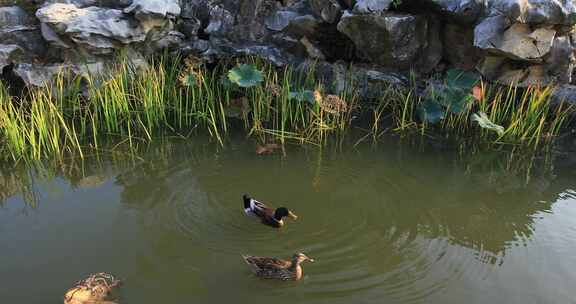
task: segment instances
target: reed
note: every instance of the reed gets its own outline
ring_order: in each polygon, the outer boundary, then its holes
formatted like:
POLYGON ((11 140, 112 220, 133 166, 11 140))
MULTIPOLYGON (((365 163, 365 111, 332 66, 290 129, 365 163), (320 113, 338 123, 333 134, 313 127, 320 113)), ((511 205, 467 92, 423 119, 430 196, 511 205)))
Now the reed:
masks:
POLYGON ((372 120, 369 132, 375 141, 382 134, 381 127, 388 113, 392 123, 391 129, 402 135, 416 133, 423 135, 435 133, 464 140, 471 139, 490 143, 522 145, 534 147, 552 142, 567 121, 572 108, 565 105, 552 106, 551 97, 553 86, 533 86, 528 88, 491 86, 481 83, 481 98, 469 103, 458 113, 447 111, 443 120, 438 124, 423 123, 418 116, 424 101, 415 88, 401 88, 391 85, 384 88, 377 102, 358 104, 358 93, 350 83, 339 95, 331 95, 326 88, 331 86, 314 80, 314 65, 308 73, 295 72, 291 67, 278 68, 260 59, 252 57, 237 58, 209 67, 198 59, 166 55, 150 61, 148 65, 138 67, 125 60, 108 67, 107 75, 73 76, 63 71, 49 85, 31 90, 21 98, 11 97, 4 84, 0 81, 0 141, 2 145, 2 156, 14 161, 58 157, 77 153, 81 155, 90 149, 101 149, 102 143, 111 139, 121 145, 132 147, 162 138, 167 133, 186 139, 196 132, 206 132, 220 144, 224 145, 225 135, 233 126, 242 125, 249 136, 255 136, 262 142, 278 141, 282 143, 293 141, 322 146, 332 139, 343 139, 356 115, 367 111, 372 120), (250 64, 263 75, 260 82, 247 86, 234 85, 226 76, 229 70, 240 64, 250 64), (470 114, 485 111, 491 121, 504 127, 504 132, 498 136, 493 132, 481 129, 470 123, 470 114), (83 85, 89 88, 87 96, 81 94, 83 85))
POLYGON ((516 86, 504 87, 497 87, 489 91, 483 85, 483 90, 487 91, 477 103, 478 110, 488 114, 491 121, 504 127, 503 134, 495 138, 493 133, 482 129, 480 137, 495 141, 496 143, 522 145, 536 147, 550 142, 559 135, 561 129, 573 111, 573 107, 565 103, 554 105, 552 101, 553 85, 543 86, 534 85, 523 89, 516 86))
POLYGON ((58 74, 50 85, 30 90, 29 94, 20 99, 10 97, 4 85, 0 83, 0 123, 2 127, 0 137, 11 160, 62 157, 73 152, 82 153, 88 149, 100 149, 102 141, 113 140, 133 146, 160 138, 167 132, 186 138, 196 131, 205 130, 222 145, 231 125, 239 120, 249 133, 265 141, 278 140, 283 143, 288 140, 320 144, 333 134, 343 134, 350 124, 352 109, 358 98, 352 90, 344 92, 339 96, 329 95, 322 91, 322 84, 316 83, 311 76, 298 74, 288 67, 280 70, 264 61, 254 58, 241 58, 209 69, 200 61, 165 56, 153 60, 145 67, 135 67, 126 60, 108 67, 109 73, 84 77, 74 77, 64 72, 58 74), (246 88, 231 86, 225 77, 227 70, 241 62, 252 64, 264 74, 264 81, 259 85, 246 88), (335 110, 323 105, 294 100, 293 93, 304 88, 311 90, 330 100, 337 100, 347 106, 335 110), (83 84, 89 88, 87 96, 80 94, 83 84), (240 115, 234 116, 230 114, 236 108, 240 108, 240 115))
MULTIPOLYGON (((530 86, 524 89, 517 86, 503 86, 491 85, 481 82, 478 86, 480 98, 476 99, 471 98, 463 107, 460 112, 445 110, 445 116, 439 123, 434 125, 421 120, 418 114, 418 107, 423 104, 421 98, 413 95, 414 90, 394 89, 384 94, 384 98, 373 107, 375 125, 380 119, 381 113, 386 111, 391 113, 394 131, 402 135, 417 133, 421 135, 434 133, 445 137, 463 141, 474 141, 486 143, 522 146, 537 148, 542 144, 549 144, 558 136, 574 110, 572 106, 566 104, 554 105, 552 99, 553 86, 530 86), (486 113, 490 121, 505 128, 501 136, 492 131, 483 129, 472 123, 470 118, 472 113, 482 112, 486 113)), ((373 126, 372 130, 377 130, 378 126, 373 126)))

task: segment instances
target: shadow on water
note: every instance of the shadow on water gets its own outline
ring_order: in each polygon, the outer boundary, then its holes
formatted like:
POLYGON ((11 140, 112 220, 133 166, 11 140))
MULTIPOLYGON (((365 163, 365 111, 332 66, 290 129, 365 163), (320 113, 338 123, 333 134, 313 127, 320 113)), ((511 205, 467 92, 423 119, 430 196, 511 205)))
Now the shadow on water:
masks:
MULTIPOLYGON (((362 304, 384 299, 393 303, 435 303, 460 298, 462 285, 481 286, 486 278, 501 275, 496 269, 503 268, 506 260, 511 265, 532 263, 533 256, 519 256, 515 249, 534 246, 537 222, 552 212, 556 201, 574 198, 574 168, 563 165, 555 153, 530 155, 514 152, 472 150, 460 151, 431 146, 419 147, 392 142, 385 145, 316 149, 288 146, 285 155, 257 156, 252 142, 233 140, 223 147, 205 141, 189 143, 169 141, 149 146, 138 156, 121 152, 96 154, 83 160, 72 158, 62 162, 3 170, 0 176, 0 206, 25 202, 25 209, 52 208, 43 205, 46 189, 51 180, 65 181, 68 186, 51 185, 69 193, 84 189, 119 189, 117 201, 123 220, 114 224, 119 239, 128 235, 132 243, 115 248, 118 271, 131 282, 125 296, 132 302, 179 301, 190 298, 190 292, 199 300, 230 300, 263 302, 283 296, 292 296, 279 302, 346 303, 353 299, 362 304), (307 275, 301 284, 279 284, 259 281, 249 277, 239 258, 241 253, 286 256, 301 250, 319 261, 313 265, 305 265, 307 275), (277 206, 285 204, 301 216, 297 223, 289 222, 285 229, 272 231, 241 216, 240 196, 244 192, 277 206), (224 287, 227 293, 217 292, 224 287)), ((495 299, 510 299, 503 290, 495 299)), ((106 203, 101 208, 112 208, 106 203)))

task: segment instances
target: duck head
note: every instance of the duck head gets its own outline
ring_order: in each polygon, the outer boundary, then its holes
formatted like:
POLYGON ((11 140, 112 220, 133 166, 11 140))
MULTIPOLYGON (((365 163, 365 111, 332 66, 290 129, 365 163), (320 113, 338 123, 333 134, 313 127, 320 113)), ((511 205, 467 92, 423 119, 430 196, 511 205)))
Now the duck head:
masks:
POLYGON ((283 217, 289 217, 292 219, 296 220, 298 217, 292 212, 286 208, 284 207, 280 207, 275 210, 274 217, 276 220, 281 221, 283 217))
POLYGON ((315 260, 307 256, 303 253, 295 253, 292 258, 292 261, 297 264, 299 264, 305 261, 315 262, 313 261, 315 260))
POLYGON ((248 194, 244 194, 243 196, 244 206, 245 208, 249 208, 250 206, 250 201, 251 199, 249 195, 248 194))

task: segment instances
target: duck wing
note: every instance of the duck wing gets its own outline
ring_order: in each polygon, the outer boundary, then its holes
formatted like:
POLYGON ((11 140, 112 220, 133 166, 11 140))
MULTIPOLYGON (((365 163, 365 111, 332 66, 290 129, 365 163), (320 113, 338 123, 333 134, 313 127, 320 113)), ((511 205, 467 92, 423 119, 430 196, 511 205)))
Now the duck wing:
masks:
POLYGON ((274 213, 274 210, 270 208, 265 204, 256 200, 251 198, 248 203, 245 207, 245 213, 249 215, 252 215, 262 217, 269 216, 274 213))
POLYGON ((251 266, 256 270, 272 270, 285 269, 291 267, 291 263, 292 262, 276 258, 269 257, 247 256, 243 256, 244 260, 251 266))

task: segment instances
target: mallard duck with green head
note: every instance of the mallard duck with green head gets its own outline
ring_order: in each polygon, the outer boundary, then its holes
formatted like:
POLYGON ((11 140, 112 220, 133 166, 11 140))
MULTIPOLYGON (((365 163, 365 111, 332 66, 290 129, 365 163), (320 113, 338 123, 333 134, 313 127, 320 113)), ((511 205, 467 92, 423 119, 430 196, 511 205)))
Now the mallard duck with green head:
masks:
POLYGON ((290 280, 300 280, 303 275, 303 270, 301 264, 302 262, 307 261, 314 262, 314 259, 310 258, 303 253, 297 253, 292 256, 291 260, 285 260, 269 257, 247 256, 243 256, 245 262, 249 265, 256 276, 269 279, 290 280))
POLYGON ((244 207, 244 211, 246 215, 253 216, 260 218, 263 223, 270 226, 278 228, 284 226, 283 217, 289 217, 295 220, 297 217, 293 212, 288 209, 284 207, 280 207, 275 209, 267 206, 267 205, 252 198, 249 195, 245 194, 243 195, 244 207))

